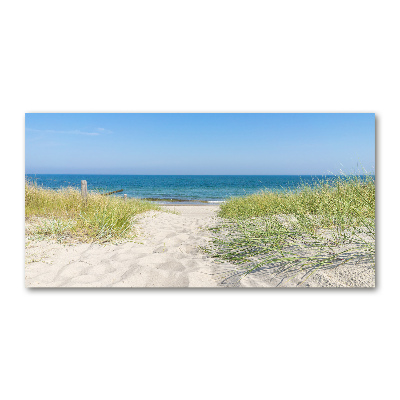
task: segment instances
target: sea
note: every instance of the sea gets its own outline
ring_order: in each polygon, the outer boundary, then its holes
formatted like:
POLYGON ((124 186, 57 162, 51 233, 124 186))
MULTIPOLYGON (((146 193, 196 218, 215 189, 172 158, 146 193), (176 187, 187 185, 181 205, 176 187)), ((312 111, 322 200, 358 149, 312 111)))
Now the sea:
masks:
POLYGON ((276 191, 295 190, 302 184, 314 185, 317 181, 332 179, 332 176, 308 175, 304 176, 292 175, 94 175, 76 174, 72 175, 62 174, 27 174, 26 179, 34 182, 39 186, 46 188, 55 189, 70 187, 80 189, 82 180, 86 180, 89 191, 105 193, 121 190, 111 196, 122 196, 126 193, 128 197, 147 199, 162 204, 178 203, 183 204, 219 204, 232 197, 243 196, 264 191, 276 191))

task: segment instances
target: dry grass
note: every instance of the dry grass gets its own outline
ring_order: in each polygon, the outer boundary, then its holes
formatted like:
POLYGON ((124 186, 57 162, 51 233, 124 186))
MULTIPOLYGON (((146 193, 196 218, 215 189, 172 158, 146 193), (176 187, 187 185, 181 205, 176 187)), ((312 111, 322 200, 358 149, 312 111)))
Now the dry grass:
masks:
POLYGON ((158 205, 137 199, 129 199, 125 202, 121 197, 104 196, 99 193, 89 193, 87 200, 83 200, 79 191, 71 188, 52 190, 39 187, 27 181, 25 185, 25 213, 28 236, 38 239, 49 238, 59 241, 103 242, 134 238, 134 217, 144 212, 152 210, 162 210, 158 205))

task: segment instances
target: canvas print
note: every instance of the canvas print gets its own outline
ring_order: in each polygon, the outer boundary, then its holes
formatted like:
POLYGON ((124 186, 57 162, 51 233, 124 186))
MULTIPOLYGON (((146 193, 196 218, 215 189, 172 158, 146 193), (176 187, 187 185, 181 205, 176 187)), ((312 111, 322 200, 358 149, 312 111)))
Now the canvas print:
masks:
POLYGON ((31 288, 53 287, 110 288, 260 288, 368 288, 375 286, 375 116, 369 113, 319 114, 221 113, 114 113, 31 113, 25 116, 25 286, 31 288))

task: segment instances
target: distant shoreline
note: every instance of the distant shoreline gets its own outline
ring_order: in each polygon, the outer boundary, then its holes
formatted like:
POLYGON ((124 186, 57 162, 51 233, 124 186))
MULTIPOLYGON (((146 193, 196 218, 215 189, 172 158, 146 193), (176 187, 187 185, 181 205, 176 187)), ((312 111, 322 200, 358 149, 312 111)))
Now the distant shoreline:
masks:
POLYGON ((182 199, 176 199, 170 198, 172 199, 164 198, 140 198, 140 200, 154 202, 158 204, 159 205, 189 205, 187 206, 196 205, 219 205, 225 202, 225 200, 212 200, 182 199))
POLYGON ((192 206, 199 207, 203 207, 201 206, 210 207, 219 207, 221 203, 215 204, 217 203, 204 203, 200 204, 196 203, 190 204, 179 204, 172 203, 174 204, 158 204, 162 207, 177 207, 175 206, 182 207, 194 207, 192 206))

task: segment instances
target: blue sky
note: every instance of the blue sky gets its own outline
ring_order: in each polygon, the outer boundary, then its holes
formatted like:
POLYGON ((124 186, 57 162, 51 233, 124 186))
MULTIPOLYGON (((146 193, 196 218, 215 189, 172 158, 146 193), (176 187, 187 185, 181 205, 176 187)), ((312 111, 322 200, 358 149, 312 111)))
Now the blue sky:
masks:
POLYGON ((338 173, 342 170, 350 174, 362 166, 369 172, 375 172, 375 114, 369 114, 82 114, 31 113, 25 116, 26 135, 25 140, 26 173, 83 174, 222 174, 265 175, 286 174, 301 175, 338 173))

